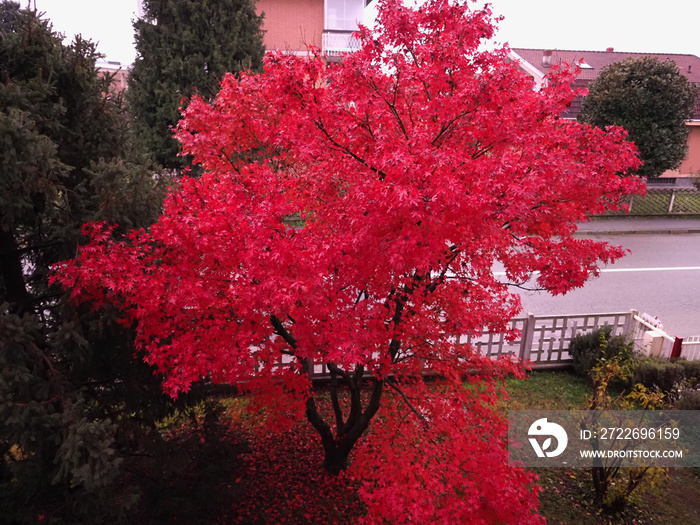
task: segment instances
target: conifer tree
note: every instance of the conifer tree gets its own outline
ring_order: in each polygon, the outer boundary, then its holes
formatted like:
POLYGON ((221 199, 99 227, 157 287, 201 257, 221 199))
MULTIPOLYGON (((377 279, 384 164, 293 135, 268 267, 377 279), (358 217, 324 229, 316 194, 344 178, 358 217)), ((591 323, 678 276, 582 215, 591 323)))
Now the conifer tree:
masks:
POLYGON ((135 118, 137 133, 141 142, 153 155, 155 160, 168 169, 176 170, 187 164, 177 157, 179 147, 171 129, 179 120, 181 102, 196 93, 208 99, 218 92, 220 81, 226 72, 261 69, 264 52, 261 25, 263 16, 257 15, 252 0, 144 0, 144 17, 134 23, 137 55, 129 80, 128 99, 135 118))
POLYGON ((96 524, 110 496, 108 488, 119 471, 118 428, 132 415, 162 407, 159 383, 134 355, 133 334, 112 320, 108 311, 94 312, 69 306, 60 290, 48 284, 49 266, 76 253, 81 225, 92 220, 106 220, 120 224, 118 235, 131 228, 148 226, 158 215, 167 180, 153 176, 129 142, 126 118, 120 97, 108 92, 110 79, 99 76, 94 63, 99 56, 93 43, 77 38, 67 47, 46 20, 14 3, 0 3, 0 207, 0 514, 2 523, 36 522, 36 516, 46 509, 61 509, 51 515, 88 513, 96 524))

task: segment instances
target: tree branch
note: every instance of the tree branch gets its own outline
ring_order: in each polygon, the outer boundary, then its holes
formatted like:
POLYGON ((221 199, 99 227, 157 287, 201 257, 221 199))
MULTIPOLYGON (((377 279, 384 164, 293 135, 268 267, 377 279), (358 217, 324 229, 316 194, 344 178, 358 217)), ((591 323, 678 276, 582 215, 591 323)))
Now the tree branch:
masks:
POLYGON ((413 405, 406 394, 395 384, 391 381, 387 380, 387 385, 397 392, 403 399, 405 403, 412 412, 422 421, 427 425, 427 421, 424 415, 419 412, 413 405))
POLYGON ((371 165, 347 147, 342 145, 335 140, 326 129, 321 120, 319 119, 316 123, 317 128, 323 133, 332 144, 341 151, 347 154, 379 176, 379 180, 382 181, 386 178, 386 173, 379 169, 371 165))
POLYGON ((331 392, 331 397, 332 405, 336 421, 336 434, 340 435, 344 425, 343 414, 342 409, 339 402, 337 388, 337 380, 338 372, 329 366, 329 370, 331 371, 331 380, 330 384, 331 392))
POLYGON ((384 380, 375 379, 375 381, 370 399, 367 406, 360 419, 360 423, 359 428, 361 429, 360 434, 366 429, 373 416, 375 415, 379 408, 383 391, 384 380))
MULTIPOLYGON (((344 379, 350 391, 351 399, 351 408, 347 420, 338 427, 338 436, 346 435, 358 422, 362 412, 362 406, 361 393, 359 387, 361 382, 364 369, 361 365, 357 365, 353 376, 351 377, 349 373, 332 363, 326 363, 332 374, 338 374, 344 379)), ((338 416, 336 411, 336 421, 338 416)), ((341 422, 342 420, 342 411, 341 413, 341 422)))
POLYGON ((297 341, 291 334, 283 325, 281 321, 275 315, 271 315, 270 320, 276 334, 282 337, 293 349, 297 349, 297 341))
POLYGON ((439 276, 428 284, 425 289, 425 295, 432 292, 436 289, 438 285, 444 282, 445 275, 449 269, 450 265, 454 262, 461 252, 453 246, 449 248, 453 253, 446 261, 444 267, 441 272, 439 276))

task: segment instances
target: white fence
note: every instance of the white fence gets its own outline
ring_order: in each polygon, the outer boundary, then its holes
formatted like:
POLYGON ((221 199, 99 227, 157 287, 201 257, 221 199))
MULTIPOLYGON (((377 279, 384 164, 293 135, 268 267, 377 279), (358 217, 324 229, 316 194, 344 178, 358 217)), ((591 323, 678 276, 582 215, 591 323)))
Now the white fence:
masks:
POLYGON ((611 326, 612 335, 631 334, 635 329, 635 318, 639 315, 635 309, 628 312, 551 316, 535 316, 531 314, 524 318, 518 318, 511 321, 511 327, 520 332, 520 337, 508 342, 504 335, 484 332, 480 338, 471 340, 464 337, 460 339, 460 343, 471 343, 483 353, 494 358, 506 355, 516 357, 523 361, 529 361, 535 369, 563 367, 572 364, 572 358, 568 352, 570 342, 576 335, 588 332, 604 326, 611 326))
POLYGON ((659 323, 647 318, 641 317, 634 315, 635 324, 634 329, 630 335, 634 342, 636 350, 645 355, 653 357, 670 358, 672 354, 676 339, 664 332, 659 323))
POLYGON ((339 57, 346 53, 350 53, 356 51, 360 48, 361 42, 356 31, 330 30, 324 30, 322 37, 322 54, 329 57, 339 57))
MULTIPOLYGON (((517 338, 510 340, 503 334, 484 332, 477 338, 470 338, 463 336, 458 339, 460 344, 470 344, 477 348, 485 355, 495 358, 509 356, 531 364, 533 369, 559 368, 570 366, 573 361, 568 352, 571 340, 577 335, 589 332, 605 326, 611 326, 611 335, 628 335, 634 342, 635 349, 644 354, 667 358, 671 357, 674 346, 681 346, 680 357, 690 360, 700 358, 700 336, 686 338, 681 345, 679 340, 666 334, 649 316, 640 316, 636 309, 625 312, 551 316, 535 316, 530 313, 527 317, 513 319, 509 326, 520 334, 517 338)), ((321 379, 329 377, 329 372, 325 364, 313 363, 311 379, 321 379)))
POLYGON ((681 357, 682 357, 688 360, 700 360, 700 336, 696 336, 687 338, 682 342, 682 346, 681 357))
POLYGON ((531 363, 534 369, 569 366, 573 361, 567 350, 572 338, 579 334, 588 332, 606 326, 611 326, 613 335, 628 335, 633 342, 635 350, 646 355, 663 358, 679 357, 689 360, 700 360, 700 336, 688 337, 682 340, 665 333, 658 322, 646 315, 640 316, 636 309, 629 312, 536 317, 531 314, 526 318, 512 320, 511 327, 521 331, 521 337, 508 343, 502 335, 496 335, 484 332, 481 337, 472 341, 464 338, 459 342, 470 342, 487 355, 494 357, 510 355, 531 363), (675 347, 677 355, 673 355, 675 347))

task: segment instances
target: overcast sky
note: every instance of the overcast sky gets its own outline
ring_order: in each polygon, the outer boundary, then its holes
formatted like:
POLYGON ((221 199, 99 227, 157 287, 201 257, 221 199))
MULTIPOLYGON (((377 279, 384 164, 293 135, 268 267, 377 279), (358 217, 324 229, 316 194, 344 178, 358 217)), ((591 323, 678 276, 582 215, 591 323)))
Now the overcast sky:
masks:
MULTIPOLYGON (((495 14, 503 16, 495 41, 514 47, 590 50, 603 50, 612 46, 616 51, 674 53, 700 55, 700 2, 696 0, 673 0, 642 2, 638 0, 582 0, 575 2, 564 0, 493 0, 491 4, 495 14)), ((134 58, 132 20, 135 16, 139 0, 29 0, 52 21, 55 30, 64 33, 69 38, 78 33, 99 43, 98 48, 108 59, 126 64, 132 63, 134 58)), ((28 0, 18 0, 24 7, 28 0)))

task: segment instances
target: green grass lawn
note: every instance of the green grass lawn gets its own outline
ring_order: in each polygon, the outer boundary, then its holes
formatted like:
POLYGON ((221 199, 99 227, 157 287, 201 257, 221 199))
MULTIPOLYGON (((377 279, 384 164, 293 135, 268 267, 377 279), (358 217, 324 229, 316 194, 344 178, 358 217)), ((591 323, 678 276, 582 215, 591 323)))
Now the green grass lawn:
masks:
POLYGON ((581 378, 566 370, 562 371, 554 370, 552 371, 532 371, 527 380, 508 379, 506 387, 511 396, 506 405, 508 409, 514 410, 539 409, 554 410, 585 409, 587 404, 590 400, 592 393, 590 386, 581 378))
MULTIPOLYGON (((574 524, 578 525, 609 524, 653 524, 686 525, 700 523, 700 481, 691 469, 670 469, 668 480, 657 492, 636 497, 622 515, 608 515, 599 511, 593 504, 593 489, 588 468, 540 468, 532 469, 539 477, 539 483, 542 488, 540 496, 540 511, 549 524, 574 524)), ((507 409, 547 409, 552 410, 585 409, 592 395, 592 388, 582 379, 567 371, 533 371, 527 380, 509 380, 506 386, 511 398, 505 403, 507 409)))

